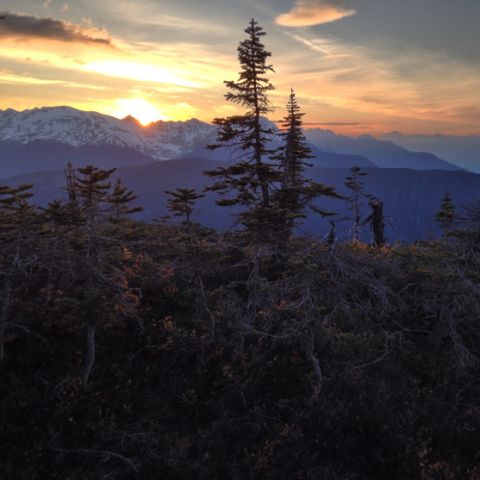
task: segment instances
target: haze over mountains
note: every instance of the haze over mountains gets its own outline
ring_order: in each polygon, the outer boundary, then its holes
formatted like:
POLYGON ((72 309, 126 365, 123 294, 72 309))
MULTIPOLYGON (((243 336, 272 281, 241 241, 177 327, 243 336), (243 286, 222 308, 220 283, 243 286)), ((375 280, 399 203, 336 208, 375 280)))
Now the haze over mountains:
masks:
POLYGON ((417 170, 460 170, 459 166, 448 162, 424 150, 418 150, 410 151, 397 145, 390 141, 379 140, 369 135, 365 135, 355 138, 339 135, 329 130, 315 129, 306 130, 307 141, 319 148, 326 148, 340 153, 349 154, 356 153, 364 156, 371 160, 377 167, 384 168, 407 168, 417 170))
POLYGON ((445 159, 462 167, 476 172, 480 172, 480 136, 476 135, 469 136, 435 135, 405 135, 398 132, 392 132, 383 136, 382 139, 388 140, 407 149, 418 151, 427 151, 440 156, 445 159))
MULTIPOLYGON (((130 116, 122 120, 94 112, 85 112, 69 107, 47 107, 19 112, 10 109, 0 112, 0 142, 7 142, 8 155, 0 153, 2 162, 1 177, 32 172, 24 162, 25 155, 30 155, 30 146, 34 146, 35 153, 31 159, 38 170, 47 170, 62 167, 60 159, 67 161, 65 153, 83 163, 92 155, 95 147, 101 147, 104 157, 110 156, 104 147, 115 147, 114 153, 122 158, 122 163, 113 166, 124 166, 125 158, 132 154, 132 165, 146 163, 147 159, 161 161, 190 155, 216 159, 227 159, 231 157, 231 152, 221 151, 211 152, 205 149, 206 145, 215 141, 216 126, 194 119, 184 122, 170 122, 160 121, 144 127, 130 116), (120 155, 119 148, 134 151, 126 155, 120 155), (65 146, 77 149, 65 152, 65 146), (84 147, 90 147, 85 153, 84 147)), ((327 130, 313 129, 306 132, 315 157, 313 161, 316 165, 333 168, 347 168, 353 165, 367 167, 458 170, 458 166, 449 163, 431 154, 423 153, 413 153, 390 142, 380 141, 372 137, 353 138, 337 135, 327 130)), ((272 141, 272 147, 276 146, 281 140, 277 138, 272 141)), ((276 128, 274 124, 264 120, 269 126, 276 128)))
MULTIPOLYGON (((37 202, 43 204, 62 195, 64 166, 70 161, 76 168, 91 163, 102 168, 118 168, 117 175, 139 195, 138 203, 146 207, 140 218, 150 221, 165 215, 165 190, 180 187, 194 187, 201 190, 209 181, 202 173, 232 159, 235 153, 227 149, 209 151, 205 146, 215 141, 217 127, 194 119, 184 122, 157 122, 145 127, 131 117, 121 120, 94 112, 85 112, 66 107, 54 107, 17 112, 13 110, 0 111, 0 180, 8 184, 33 183, 37 202)), ((386 214, 392 223, 388 228, 388 240, 412 241, 438 234, 434 217, 444 193, 448 191, 459 206, 474 201, 480 193, 480 176, 466 171, 432 153, 411 151, 392 142, 390 137, 380 140, 370 136, 355 138, 338 135, 328 130, 312 129, 305 132, 314 155, 308 174, 314 179, 336 187, 340 193, 345 193, 344 180, 351 166, 356 165, 366 168, 368 175, 365 179, 366 190, 384 201, 386 214)), ((218 228, 233 226, 232 211, 214 207, 215 195, 208 194, 198 205, 198 219, 207 225, 218 228)), ((348 222, 341 220, 347 215, 347 205, 341 201, 321 201, 323 207, 337 213, 340 237, 348 235, 348 222)), ((312 214, 305 221, 302 231, 322 236, 328 231, 329 221, 312 214)), ((272 140, 272 148, 282 141, 279 137, 272 140)), ((369 241, 369 232, 364 230, 364 239, 369 241)), ((368 215, 368 209, 365 205, 363 214, 368 215)))

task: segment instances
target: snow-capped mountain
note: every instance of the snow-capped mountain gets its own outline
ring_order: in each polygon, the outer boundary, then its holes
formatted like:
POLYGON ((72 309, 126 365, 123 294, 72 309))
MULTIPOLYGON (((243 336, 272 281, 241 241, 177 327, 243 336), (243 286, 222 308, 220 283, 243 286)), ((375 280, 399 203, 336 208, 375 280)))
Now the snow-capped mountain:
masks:
MULTIPOLYGON (((117 168, 142 165, 158 161, 186 158, 228 160, 236 157, 235 148, 221 148, 212 152, 205 146, 216 142, 217 126, 194 119, 183 122, 170 122, 160 121, 144 127, 132 117, 127 117, 122 120, 95 112, 87 112, 68 107, 45 107, 20 112, 10 109, 0 112, 0 179, 28 173, 52 170, 63 170, 69 161, 76 167, 93 164, 103 168, 117 168)), ((364 157, 323 151, 312 146, 312 151, 315 157, 312 162, 319 166, 335 168, 348 168, 354 165, 369 167, 375 167, 374 163, 364 157)), ((268 147, 274 150, 283 141, 279 135, 274 135, 268 147)), ((275 124, 266 119, 262 119, 262 128, 278 130, 275 124)))
MULTIPOLYGON (((94 162, 110 168, 127 166, 188 157, 227 160, 236 157, 235 149, 223 148, 211 153, 205 146, 216 142, 217 126, 193 119, 184 122, 159 121, 144 127, 132 117, 120 119, 95 112, 87 112, 68 107, 44 107, 20 112, 10 109, 0 112, 0 178, 32 172, 63 168, 68 160, 77 166, 94 162)), ((419 153, 411 152, 392 143, 366 136, 355 138, 338 135, 330 131, 312 129, 305 132, 314 156, 312 163, 318 166, 333 168, 349 168, 354 165, 365 167, 397 168, 454 170, 459 168, 429 153, 419 153)), ((281 135, 274 135, 268 146, 273 150, 283 142, 281 135)), ((262 119, 262 127, 279 131, 275 124, 266 119, 262 119)))
POLYGON ((122 120, 95 112, 87 112, 68 107, 45 107, 20 112, 10 109, 0 112, 0 141, 5 141, 22 144, 26 144, 38 141, 51 142, 56 142, 75 147, 89 145, 125 147, 135 150, 156 160, 164 160, 171 159, 190 152, 197 146, 210 142, 215 138, 216 127, 207 123, 194 119, 183 122, 169 122, 160 121, 144 127, 131 117, 122 120))

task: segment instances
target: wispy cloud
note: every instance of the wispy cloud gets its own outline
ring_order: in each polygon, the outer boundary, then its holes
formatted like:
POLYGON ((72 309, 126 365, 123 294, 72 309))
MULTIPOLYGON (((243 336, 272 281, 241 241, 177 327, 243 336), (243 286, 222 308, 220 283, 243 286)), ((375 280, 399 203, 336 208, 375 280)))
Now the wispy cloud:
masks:
POLYGON ((64 42, 69 42, 89 44, 99 44, 109 46, 113 45, 110 39, 105 33, 98 30, 81 26, 47 17, 39 17, 7 12, 0 12, 0 38, 39 38, 64 42))
POLYGON ((47 86, 54 85, 69 88, 93 90, 102 91, 106 90, 106 87, 85 83, 81 83, 62 80, 46 79, 24 74, 17 74, 8 69, 0 69, 0 83, 5 84, 32 85, 47 86))
POLYGON ((342 19, 348 17, 355 15, 356 11, 343 6, 341 0, 296 0, 293 8, 287 13, 279 15, 276 19, 276 23, 282 26, 293 27, 303 27, 316 25, 334 22, 342 19))
POLYGON ((287 35, 306 47, 305 53, 295 52, 294 59, 287 57, 281 67, 285 77, 295 78, 295 88, 305 109, 314 119, 336 128, 342 128, 358 133, 365 127, 368 131, 376 133, 396 129, 408 132, 420 130, 432 133, 436 131, 449 132, 476 132, 480 117, 477 92, 480 88, 480 68, 440 54, 421 50, 399 52, 393 56, 388 50, 384 51, 342 41, 329 36, 316 36, 311 32, 300 35, 288 31, 287 35), (308 50, 315 52, 314 57, 309 54, 308 50), (345 125, 358 122, 362 125, 345 125))

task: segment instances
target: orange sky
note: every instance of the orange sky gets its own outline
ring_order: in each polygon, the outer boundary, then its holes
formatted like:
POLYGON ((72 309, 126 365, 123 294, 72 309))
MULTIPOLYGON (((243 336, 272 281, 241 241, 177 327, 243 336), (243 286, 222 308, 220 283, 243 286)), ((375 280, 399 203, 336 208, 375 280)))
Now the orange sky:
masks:
MULTIPOLYGON (((237 108, 225 102, 223 81, 237 77, 236 45, 244 36, 243 27, 249 18, 230 17, 226 7, 222 23, 195 17, 186 7, 182 16, 165 0, 161 10, 158 2, 117 0, 115 11, 110 0, 99 3, 88 0, 67 3, 49 0, 32 8, 32 2, 6 0, 5 16, 14 15, 16 23, 8 28, 0 21, 0 108, 24 109, 40 106, 66 105, 85 110, 93 110, 121 117, 131 114, 145 123, 157 119, 183 120, 194 117, 207 121, 237 112, 237 108), (90 6, 91 18, 80 17, 74 6, 80 3, 90 6), (144 33, 162 31, 164 38, 144 33), (137 17, 133 14, 141 7, 143 14, 137 17)), ((477 64, 442 52, 419 48, 415 50, 402 49, 393 56, 368 42, 352 41, 352 32, 342 36, 322 29, 324 23, 340 30, 362 16, 361 7, 353 8, 351 2, 342 9, 336 3, 314 0, 303 0, 289 8, 294 2, 280 1, 285 7, 274 9, 267 0, 260 11, 256 11, 263 2, 251 6, 252 13, 264 18, 263 25, 268 34, 264 43, 273 54, 272 59, 276 72, 270 76, 276 88, 271 97, 276 110, 270 118, 281 119, 290 87, 294 87, 306 114, 305 122, 349 134, 377 134, 397 130, 407 133, 435 133, 470 134, 479 132, 480 69, 477 64)))

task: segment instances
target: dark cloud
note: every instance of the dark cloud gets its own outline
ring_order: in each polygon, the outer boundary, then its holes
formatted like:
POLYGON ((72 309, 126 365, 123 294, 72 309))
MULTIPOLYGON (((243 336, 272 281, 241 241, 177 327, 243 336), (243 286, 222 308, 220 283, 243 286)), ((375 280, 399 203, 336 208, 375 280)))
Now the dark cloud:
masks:
POLYGON ((73 24, 50 18, 43 18, 6 12, 0 12, 0 38, 15 37, 38 38, 43 38, 66 42, 91 43, 106 45, 111 46, 111 39, 92 34, 89 30, 73 24))

